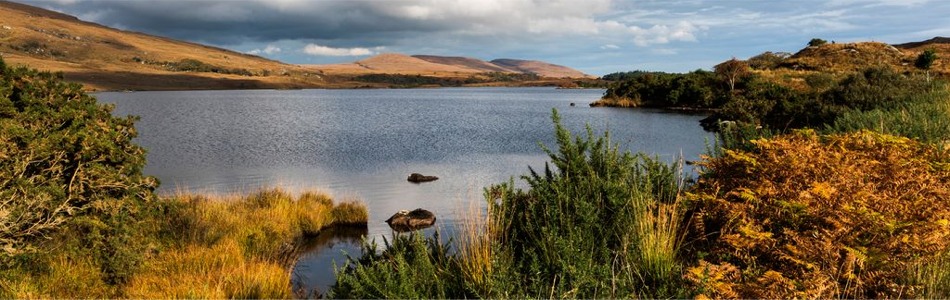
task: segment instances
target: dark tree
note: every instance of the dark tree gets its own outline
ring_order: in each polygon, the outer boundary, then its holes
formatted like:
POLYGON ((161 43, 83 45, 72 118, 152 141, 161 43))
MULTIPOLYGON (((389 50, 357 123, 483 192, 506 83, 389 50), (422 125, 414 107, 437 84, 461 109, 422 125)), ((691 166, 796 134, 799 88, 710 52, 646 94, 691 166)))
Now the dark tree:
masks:
POLYGON ((808 46, 813 47, 821 46, 822 45, 827 44, 827 41, 819 38, 814 38, 809 41, 808 46))
POLYGON ((930 81, 930 74, 929 72, 931 67, 938 57, 934 49, 927 49, 918 56, 915 62, 915 67, 925 71, 927 75, 927 80, 930 81))

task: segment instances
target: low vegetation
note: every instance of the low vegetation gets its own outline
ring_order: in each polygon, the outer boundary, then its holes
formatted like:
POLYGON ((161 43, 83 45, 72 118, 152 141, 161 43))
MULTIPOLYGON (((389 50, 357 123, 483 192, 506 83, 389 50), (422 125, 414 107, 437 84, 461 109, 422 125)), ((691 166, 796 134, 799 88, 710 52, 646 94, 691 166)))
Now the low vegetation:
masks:
MULTIPOLYGON (((733 59, 717 66, 716 70, 674 74, 636 71, 605 76, 622 80, 613 84, 600 103, 615 106, 717 108, 707 123, 719 130, 719 140, 698 165, 700 177, 686 182, 676 175, 678 167, 639 155, 621 154, 604 138, 576 138, 556 123, 559 151, 548 151, 553 166, 523 177, 530 189, 513 189, 513 182, 486 188, 487 210, 474 214, 459 240, 457 252, 445 250, 448 245, 416 235, 397 237, 383 252, 366 254, 338 273, 339 280, 332 292, 338 297, 569 298, 619 297, 680 298, 948 298, 950 238, 950 152, 946 151, 950 135, 950 95, 944 82, 916 72, 900 73, 889 67, 873 66, 847 73, 809 72, 799 76, 800 85, 766 72, 782 67, 789 55, 769 53, 747 62, 733 59), (436 277, 439 284, 427 284, 436 277)), ((811 48, 835 46, 819 40, 811 48)))
POLYGON ((366 207, 356 202, 333 203, 327 195, 311 192, 295 197, 279 189, 263 190, 248 196, 213 197, 198 195, 156 196, 153 191, 159 185, 156 179, 142 175, 145 159, 145 150, 131 142, 136 135, 133 117, 118 118, 111 115, 111 107, 100 105, 77 85, 63 83, 57 75, 23 68, 7 68, 0 59, 0 200, 0 274, 0 298, 286 298, 293 297, 288 268, 304 238, 328 226, 367 223, 366 207))
POLYGON ((351 266, 338 272, 338 282, 331 290, 331 296, 346 298, 447 298, 475 297, 504 298, 685 297, 689 291, 682 288, 677 252, 682 241, 680 191, 683 187, 678 165, 665 163, 641 154, 621 153, 608 137, 596 137, 590 132, 584 137, 576 137, 560 126, 558 114, 554 113, 559 150, 549 152, 553 166, 524 177, 530 186, 528 190, 515 189, 511 182, 486 189, 487 215, 475 212, 473 218, 482 221, 471 224, 461 238, 460 251, 453 252, 435 238, 425 239, 419 235, 399 236, 380 254, 369 244, 364 256, 353 260, 351 266))
POLYGON ((703 295, 715 298, 896 298, 927 296, 920 281, 907 275, 915 263, 922 262, 947 265, 942 257, 950 245, 950 155, 932 146, 904 138, 867 131, 823 136, 807 129, 779 137, 750 141, 755 146, 749 151, 726 150, 722 156, 702 162, 703 174, 688 196, 691 202, 689 245, 686 249, 692 261, 686 275, 703 295))

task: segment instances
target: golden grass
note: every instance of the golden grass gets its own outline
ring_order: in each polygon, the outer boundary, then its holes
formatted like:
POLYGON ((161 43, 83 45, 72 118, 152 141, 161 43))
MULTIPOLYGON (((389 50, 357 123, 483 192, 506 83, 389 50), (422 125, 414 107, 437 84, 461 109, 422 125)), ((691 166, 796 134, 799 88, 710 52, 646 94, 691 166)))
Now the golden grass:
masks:
POLYGON ((124 290, 125 295, 135 298, 292 298, 288 269, 304 237, 318 233, 321 229, 337 224, 365 224, 367 217, 366 206, 353 200, 335 205, 328 195, 315 192, 306 192, 295 198, 282 189, 265 189, 247 196, 236 195, 212 197, 197 195, 179 195, 165 200, 183 203, 182 219, 171 221, 183 226, 174 233, 181 236, 182 245, 163 252, 147 264, 139 276, 134 277, 124 290))
POLYGON ((74 257, 66 253, 58 253, 49 258, 47 271, 37 275, 25 274, 18 280, 0 279, 0 297, 5 298, 30 299, 49 298, 75 298, 80 296, 90 298, 114 298, 117 292, 116 288, 106 284, 100 279, 102 275, 98 267, 85 257, 74 257))
POLYGON ((498 237, 498 227, 492 220, 498 218, 492 218, 490 205, 488 211, 483 210, 477 205, 478 201, 472 201, 468 208, 464 211, 459 235, 459 262, 463 278, 474 287, 479 295, 491 295, 491 280, 493 255, 492 246, 492 241, 498 237))
POLYGON ((210 247, 193 245, 179 249, 165 251, 147 263, 142 273, 131 280, 123 290, 124 297, 135 298, 289 298, 293 296, 289 287, 290 276, 285 267, 278 263, 258 258, 247 258, 238 242, 232 239, 228 239, 210 247))
POLYGON ((639 98, 619 97, 606 97, 598 100, 590 104, 591 107, 597 107, 606 106, 613 107, 634 108, 642 106, 642 102, 639 98))
POLYGON ((365 224, 368 218, 365 204, 352 200, 335 204, 328 195, 316 192, 306 192, 295 198, 284 190, 277 188, 262 190, 246 196, 237 195, 213 196, 182 193, 161 199, 165 214, 151 216, 158 236, 148 237, 136 242, 158 244, 125 285, 113 286, 104 283, 92 254, 63 242, 44 259, 49 270, 36 275, 22 270, 12 276, 0 276, 0 297, 25 298, 261 298, 292 298, 289 269, 305 239, 330 226, 341 225, 365 224))

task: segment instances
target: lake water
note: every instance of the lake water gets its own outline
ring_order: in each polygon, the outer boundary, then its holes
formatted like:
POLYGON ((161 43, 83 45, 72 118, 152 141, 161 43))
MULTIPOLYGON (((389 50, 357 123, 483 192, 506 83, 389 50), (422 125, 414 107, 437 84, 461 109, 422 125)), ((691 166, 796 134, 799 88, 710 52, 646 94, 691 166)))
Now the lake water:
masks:
MULTIPOLYGON (((292 191, 317 190, 326 192, 338 199, 361 199, 369 208, 368 236, 372 239, 391 234, 383 220, 400 209, 426 208, 436 213, 442 236, 452 236, 460 215, 473 204, 481 205, 482 188, 527 174, 529 165, 539 170, 547 159, 538 143, 555 147, 551 117, 552 107, 559 110, 565 126, 579 134, 588 124, 598 133, 609 129, 613 141, 619 143, 623 149, 648 153, 672 160, 681 155, 688 160, 696 159, 712 136, 702 130, 698 122, 703 116, 642 109, 590 108, 587 104, 599 98, 604 90, 564 90, 549 88, 447 88, 441 89, 363 90, 284 90, 97 93, 100 102, 116 104, 115 115, 139 115, 137 142, 148 150, 146 174, 158 177, 162 182, 159 193, 170 193, 180 190, 208 193, 250 192, 259 188, 280 186, 292 191), (414 172, 441 177, 438 181, 421 184, 408 183, 405 177, 414 172)), ((325 274, 328 251, 315 251, 313 255, 303 257, 297 267, 303 282, 318 281, 303 273, 325 274)))

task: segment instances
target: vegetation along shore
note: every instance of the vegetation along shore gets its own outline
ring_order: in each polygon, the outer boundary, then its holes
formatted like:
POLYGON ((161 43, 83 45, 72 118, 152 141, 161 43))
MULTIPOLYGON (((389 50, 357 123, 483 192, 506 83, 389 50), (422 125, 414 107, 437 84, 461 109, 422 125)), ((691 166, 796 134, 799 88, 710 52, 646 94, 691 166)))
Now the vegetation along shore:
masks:
POLYGON ((0 298, 289 298, 295 296, 290 287, 289 267, 307 238, 331 226, 365 226, 368 212, 361 202, 348 201, 335 203, 325 193, 309 192, 295 196, 279 189, 265 189, 246 196, 212 196, 189 194, 158 196, 153 192, 159 183, 156 179, 142 175, 146 151, 131 141, 136 135, 133 117, 120 118, 110 115, 111 107, 99 104, 77 84, 64 83, 58 75, 24 68, 9 68, 0 60, 0 182, 0 255, 0 298))
POLYGON ((874 42, 837 43, 814 39, 796 54, 766 52, 744 60, 732 58, 712 68, 682 74, 641 71, 614 73, 597 80, 554 65, 505 59, 488 62, 460 57, 381 55, 355 63, 317 67, 285 64, 245 54, 112 29, 53 12, 0 1, 0 13, 13 16, 0 34, 7 46, 0 62, 0 298, 294 298, 312 291, 292 291, 289 270, 307 239, 332 226, 365 226, 369 215, 359 201, 336 201, 318 191, 294 195, 280 189, 263 189, 246 195, 214 196, 197 194, 157 195, 158 179, 143 175, 146 150, 134 143, 136 117, 117 117, 71 80, 90 82, 94 89, 372 87, 518 85, 609 86, 603 98, 591 106, 674 108, 712 112, 701 125, 718 134, 697 166, 698 177, 684 176, 683 166, 641 153, 624 152, 606 135, 568 132, 555 109, 551 111, 557 144, 543 149, 550 158, 544 169, 525 169, 523 189, 512 180, 484 188, 483 210, 472 210, 458 237, 449 241, 416 233, 399 234, 381 243, 363 242, 364 251, 336 270, 336 283, 323 295, 341 298, 950 298, 950 90, 948 83, 950 48, 945 37, 901 46, 874 42), (199 53, 189 57, 131 51, 161 43, 176 53, 199 53), (408 64, 432 67, 412 73, 366 71, 408 64), (133 86, 129 78, 160 79, 152 86, 133 86), (6 65, 6 60, 60 72, 53 73, 6 65), (101 57, 89 47, 117 55, 101 57), (541 71, 565 75, 540 76, 541 71))
POLYGON ((456 245, 418 235, 400 236, 380 249, 367 243, 365 254, 340 271, 329 295, 342 298, 929 298, 950 298, 950 130, 950 97, 939 43, 912 44, 909 54, 880 43, 830 44, 816 38, 797 55, 767 53, 745 60, 731 59, 708 71, 674 74, 647 72, 620 73, 597 105, 635 107, 692 107, 717 111, 703 124, 718 135, 699 164, 699 178, 684 178, 681 164, 664 162, 643 154, 623 153, 606 136, 574 135, 561 126, 556 110, 554 114, 558 148, 547 150, 551 164, 543 170, 527 170, 528 189, 515 189, 512 181, 484 189, 487 211, 473 212, 456 245), (894 61, 882 60, 880 55, 891 55, 894 61))

